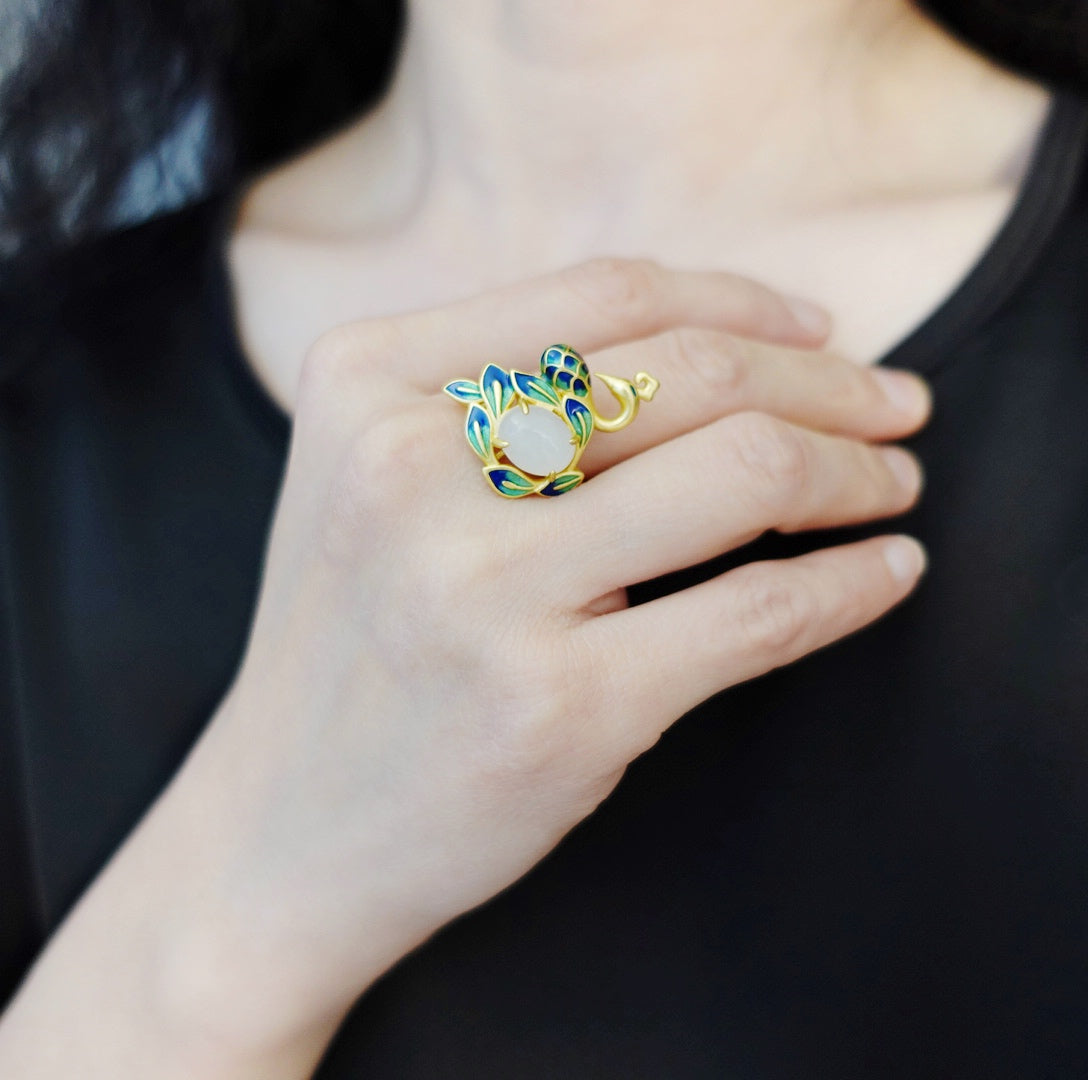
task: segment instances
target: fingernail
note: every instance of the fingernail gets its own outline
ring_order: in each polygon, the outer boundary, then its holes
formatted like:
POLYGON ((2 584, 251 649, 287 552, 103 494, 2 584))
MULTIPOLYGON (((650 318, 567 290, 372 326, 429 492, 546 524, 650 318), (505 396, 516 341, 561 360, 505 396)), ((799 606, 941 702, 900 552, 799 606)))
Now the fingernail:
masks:
POLYGON ((878 448, 885 462, 902 487, 910 491, 916 491, 921 487, 922 479, 922 471, 916 458, 908 452, 897 446, 887 446, 878 448))
POLYGON ((823 308, 807 300, 792 296, 784 296, 783 299, 795 320, 806 333, 816 337, 824 337, 830 332, 832 324, 831 315, 823 308))
POLYGON ((917 579, 925 569, 927 562, 926 550, 912 537, 898 536, 888 541, 884 548, 884 559, 893 578, 901 583, 917 579))
POLYGON ((927 385, 919 378, 905 371, 875 368, 873 374, 890 404, 898 411, 913 416, 921 416, 926 414, 930 407, 930 395, 927 385))

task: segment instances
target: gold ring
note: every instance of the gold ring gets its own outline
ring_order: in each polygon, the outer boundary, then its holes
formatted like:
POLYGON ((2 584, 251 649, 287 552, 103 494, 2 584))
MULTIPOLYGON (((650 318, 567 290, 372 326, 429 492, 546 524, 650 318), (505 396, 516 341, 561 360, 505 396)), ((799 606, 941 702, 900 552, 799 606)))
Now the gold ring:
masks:
POLYGON ((484 463, 483 473, 494 491, 509 499, 534 494, 551 497, 573 490, 585 479, 577 466, 594 430, 608 432, 620 430, 635 418, 641 401, 650 401, 660 386, 656 379, 642 371, 631 381, 599 373, 597 377, 620 403, 620 413, 611 419, 600 415, 593 401, 590 374, 583 357, 567 345, 552 345, 543 352, 537 375, 488 364, 477 382, 457 379, 443 387, 445 393, 468 407, 465 430, 470 447, 484 463))

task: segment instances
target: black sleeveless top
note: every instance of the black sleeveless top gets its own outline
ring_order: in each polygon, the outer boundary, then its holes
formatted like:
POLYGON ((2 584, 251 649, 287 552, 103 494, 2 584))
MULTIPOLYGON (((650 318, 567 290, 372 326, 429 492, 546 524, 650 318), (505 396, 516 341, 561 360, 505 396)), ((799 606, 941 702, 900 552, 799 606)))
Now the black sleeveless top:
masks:
MULTIPOLYGON (((935 419, 913 445, 927 466, 928 493, 904 525, 928 544, 932 568, 916 596, 877 626, 788 668, 718 696, 686 717, 632 767, 612 798, 525 879, 409 956, 359 1002, 318 1073, 321 1078, 741 1078, 759 1080, 909 1077, 1083 1077, 1088 1074, 1088 186, 1080 168, 1088 148, 1088 104, 1058 96, 1014 210, 979 262, 941 308, 884 359, 928 374, 936 393, 935 419)), ((0 981, 9 993, 37 949, 171 774, 224 693, 241 657, 291 424, 251 375, 236 340, 223 251, 232 202, 220 198, 110 237, 3 291, 0 323, 0 981)), ((831 537, 767 537, 736 556, 636 589, 636 601, 688 584, 738 560, 798 553, 831 537)), ((836 540, 869 534, 875 527, 835 533, 836 540)))

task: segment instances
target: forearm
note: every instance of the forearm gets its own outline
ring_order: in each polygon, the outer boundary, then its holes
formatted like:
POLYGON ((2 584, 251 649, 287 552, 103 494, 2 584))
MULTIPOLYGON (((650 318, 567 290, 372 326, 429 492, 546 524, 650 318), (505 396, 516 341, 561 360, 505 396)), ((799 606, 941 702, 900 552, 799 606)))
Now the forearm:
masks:
POLYGON ((244 915, 222 890, 232 876, 224 872, 234 841, 211 769, 191 761, 90 887, 53 938, 0 1021, 0 1075, 7 1080, 65 1080, 77 1074, 85 1080, 298 1080, 311 1074, 351 1000, 341 995, 342 1008, 323 1007, 308 1016, 286 980, 269 985, 283 967, 276 945, 239 932, 244 915))

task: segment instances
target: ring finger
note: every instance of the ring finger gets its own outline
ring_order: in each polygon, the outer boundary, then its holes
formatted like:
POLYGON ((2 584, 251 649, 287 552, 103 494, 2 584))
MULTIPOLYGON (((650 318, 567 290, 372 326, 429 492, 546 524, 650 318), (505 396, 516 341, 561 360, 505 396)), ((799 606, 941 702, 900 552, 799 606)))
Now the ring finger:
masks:
POLYGON ((917 500, 921 487, 921 470, 914 457, 900 447, 873 447, 851 439, 814 432, 765 414, 749 412, 728 417, 650 449, 601 473, 586 485, 558 500, 553 524, 567 535, 579 534, 584 571, 576 585, 586 602, 619 588, 704 561, 747 542, 767 530, 796 531, 858 523, 904 512, 917 500))

